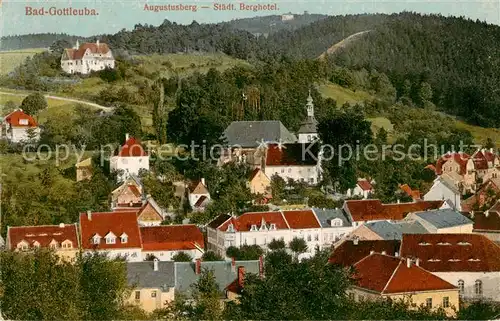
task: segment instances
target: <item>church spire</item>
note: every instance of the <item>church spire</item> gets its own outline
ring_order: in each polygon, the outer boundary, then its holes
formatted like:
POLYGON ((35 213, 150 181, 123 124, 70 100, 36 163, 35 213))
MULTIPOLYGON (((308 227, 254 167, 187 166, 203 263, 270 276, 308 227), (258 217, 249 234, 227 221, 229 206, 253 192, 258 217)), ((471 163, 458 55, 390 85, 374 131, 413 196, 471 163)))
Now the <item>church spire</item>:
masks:
POLYGON ((307 100, 306 109, 307 107, 307 116, 310 117, 314 117, 314 108, 313 99, 311 95, 311 90, 309 90, 309 94, 307 100))

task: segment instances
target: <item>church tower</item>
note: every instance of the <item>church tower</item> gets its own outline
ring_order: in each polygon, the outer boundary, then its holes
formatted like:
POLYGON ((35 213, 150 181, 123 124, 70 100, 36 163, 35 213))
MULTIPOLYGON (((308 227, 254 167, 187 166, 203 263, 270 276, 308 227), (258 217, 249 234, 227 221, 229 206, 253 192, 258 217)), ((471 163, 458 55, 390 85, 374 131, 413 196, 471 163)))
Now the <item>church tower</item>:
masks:
POLYGON ((318 138, 317 127, 317 121, 314 116, 314 108, 313 99, 311 95, 311 91, 309 89, 309 94, 307 100, 306 107, 307 115, 305 119, 302 123, 300 128, 298 132, 298 143, 308 143, 314 141, 318 138))

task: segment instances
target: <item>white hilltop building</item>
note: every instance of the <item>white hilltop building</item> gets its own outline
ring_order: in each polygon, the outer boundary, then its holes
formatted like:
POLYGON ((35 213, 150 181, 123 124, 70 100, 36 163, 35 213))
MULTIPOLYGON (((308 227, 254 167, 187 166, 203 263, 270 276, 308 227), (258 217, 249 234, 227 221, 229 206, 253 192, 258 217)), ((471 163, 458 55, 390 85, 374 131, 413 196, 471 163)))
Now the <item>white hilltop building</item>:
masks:
POLYGON ((115 68, 115 60, 109 46, 105 43, 100 43, 98 39, 95 43, 83 43, 81 46, 77 40, 75 47, 65 49, 61 58, 61 67, 63 71, 69 74, 88 74, 94 71, 98 71, 107 68, 115 68))

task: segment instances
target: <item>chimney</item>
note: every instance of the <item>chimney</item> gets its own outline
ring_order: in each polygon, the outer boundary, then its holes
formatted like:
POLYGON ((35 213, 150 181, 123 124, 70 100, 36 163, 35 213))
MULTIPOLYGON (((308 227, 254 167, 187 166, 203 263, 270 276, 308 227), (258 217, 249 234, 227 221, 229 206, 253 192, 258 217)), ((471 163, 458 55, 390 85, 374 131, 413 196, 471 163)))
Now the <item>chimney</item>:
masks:
POLYGON ((60 223, 59 226, 60 228, 64 228, 65 226, 65 224, 64 223, 60 223))
POLYGON ((375 252, 376 251, 372 250, 370 251, 370 255, 374 254, 375 252))
POLYGON ((90 222, 92 218, 92 212, 89 210, 87 210, 87 217, 90 222))
POLYGON ((236 270, 236 262, 234 257, 232 257, 231 260, 231 267, 233 272, 237 271, 236 270))
POLYGON ((416 260, 416 265, 419 266, 420 266, 419 263, 420 265, 420 260, 418 257, 416 260))
POLYGON ((205 183, 205 178, 201 178, 201 181, 202 185, 206 186, 205 183))
POLYGON ((245 268, 243 266, 239 266, 238 269, 238 276, 237 281, 238 279, 238 285, 241 287, 243 287, 245 271, 245 268))
POLYGON ((490 153, 494 153, 494 149, 492 148, 490 148, 490 153))
POLYGON ((195 264, 195 274, 197 275, 201 274, 201 259, 196 259, 195 264))
POLYGON ((354 245, 358 245, 359 241, 359 240, 357 237, 353 239, 353 243, 354 245))
POLYGON ((259 256, 259 275, 262 279, 264 272, 264 267, 263 256, 261 256, 263 255, 259 256))
POLYGON ((474 211, 471 211, 470 215, 471 213, 471 218, 474 218, 474 211))
POLYGON ((130 137, 129 133, 126 133, 125 136, 125 141, 128 141, 130 137))
POLYGON ((407 258, 407 267, 410 268, 411 266, 411 259, 409 258, 407 258))
POLYGON ((100 42, 99 44, 99 40, 96 41, 97 46, 99 46, 100 42))
POLYGON ((382 255, 386 255, 386 251, 382 251, 381 253, 382 255))
POLYGON ((156 258, 154 258, 153 263, 153 267, 154 271, 158 271, 158 264, 159 260, 156 258))
POLYGON ((488 217, 489 215, 489 210, 486 210, 484 213, 485 217, 488 217))
POLYGON ((133 202, 131 200, 129 203, 130 208, 131 207, 133 206, 133 202))
POLYGON ((397 257, 399 257, 399 253, 397 252, 395 252, 394 256, 397 257))
POLYGON ((397 199, 397 204, 400 204, 400 199, 397 199))

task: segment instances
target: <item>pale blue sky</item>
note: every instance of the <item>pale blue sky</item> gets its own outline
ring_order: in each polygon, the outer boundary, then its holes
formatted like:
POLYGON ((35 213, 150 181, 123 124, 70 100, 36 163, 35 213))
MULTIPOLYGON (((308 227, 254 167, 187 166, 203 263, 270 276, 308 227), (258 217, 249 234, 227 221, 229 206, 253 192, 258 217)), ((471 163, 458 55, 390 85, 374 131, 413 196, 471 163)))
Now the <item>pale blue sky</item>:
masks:
MULTIPOLYGON (((257 12, 239 11, 218 11, 198 8, 197 12, 156 12, 144 11, 144 4, 164 5, 169 4, 183 4, 212 5, 214 1, 180 0, 123 0, 119 1, 113 0, 40 0, 36 1, 14 0, 0 0, 1 4, 0 25, 0 35, 9 35, 48 32, 73 34, 83 36, 88 36, 105 33, 114 33, 124 28, 131 29, 137 23, 158 25, 165 19, 184 24, 189 23, 194 20, 203 23, 226 21, 237 18, 250 17, 261 15, 278 14, 290 12, 295 13, 302 13, 306 10, 312 13, 319 13, 332 15, 366 13, 391 13, 405 11, 415 11, 421 13, 440 13, 444 15, 464 16, 500 25, 500 0, 450 0, 446 1, 438 0, 389 1, 329 0, 268 1, 252 0, 244 2, 249 4, 260 3, 277 3, 280 11, 261 11, 257 12), (79 8, 87 7, 98 9, 99 16, 26 16, 25 11, 26 6, 50 8, 51 7, 64 8, 68 7, 79 8)), ((239 2, 232 0, 222 0, 217 3, 234 3, 238 6, 239 2)))

